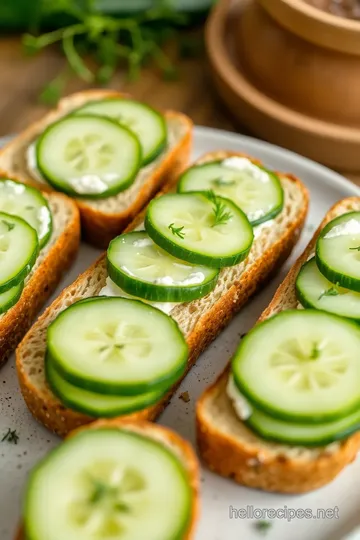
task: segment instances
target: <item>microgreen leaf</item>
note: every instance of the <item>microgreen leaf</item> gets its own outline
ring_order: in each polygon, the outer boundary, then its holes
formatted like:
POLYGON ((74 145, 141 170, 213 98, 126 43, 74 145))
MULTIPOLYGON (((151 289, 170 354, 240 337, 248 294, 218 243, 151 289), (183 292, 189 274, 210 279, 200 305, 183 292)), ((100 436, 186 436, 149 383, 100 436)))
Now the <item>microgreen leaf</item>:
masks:
POLYGON ((184 226, 179 227, 175 227, 174 224, 175 223, 173 223, 168 226, 168 227, 174 235, 180 237, 178 238, 184 239, 185 235, 186 234, 182 232, 184 228, 184 226))

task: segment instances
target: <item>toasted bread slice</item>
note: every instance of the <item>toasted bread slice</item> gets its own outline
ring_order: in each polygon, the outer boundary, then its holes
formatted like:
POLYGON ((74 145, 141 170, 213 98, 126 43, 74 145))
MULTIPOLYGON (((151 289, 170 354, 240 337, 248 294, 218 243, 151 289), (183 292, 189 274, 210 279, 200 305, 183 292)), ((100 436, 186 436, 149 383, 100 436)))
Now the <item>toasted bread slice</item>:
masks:
MULTIPOLYGON (((192 123, 190 119, 181 113, 166 110, 164 114, 168 128, 168 148, 151 163, 141 169, 132 185, 126 190, 106 199, 93 200, 82 198, 75 199, 80 210, 83 235, 89 243, 102 248, 107 248, 109 241, 123 230, 163 185, 174 182, 182 170, 187 166, 190 156, 192 137, 192 123)), ((107 90, 90 90, 71 95, 61 100, 57 108, 49 113, 39 121, 34 123, 4 147, 0 153, 0 175, 14 175, 21 181, 29 183, 42 190, 52 191, 52 186, 33 177, 27 166, 26 153, 29 146, 48 125, 87 103, 96 100, 114 97, 128 97, 118 92, 107 90)))
MULTIPOLYGON (((360 431, 342 442, 337 442, 323 447, 311 448, 299 447, 265 441, 245 426, 236 415, 226 392, 229 369, 228 365, 216 382, 206 390, 197 403, 197 436, 200 453, 210 469, 223 476, 231 477, 240 484, 269 491, 276 491, 286 493, 301 493, 316 489, 331 481, 347 464, 353 461, 360 447, 360 431)), ((360 198, 352 197, 343 200, 334 205, 329 211, 304 252, 299 258, 277 290, 273 299, 258 321, 258 323, 284 310, 297 308, 298 303, 295 291, 295 281, 301 267, 314 252, 316 240, 322 228, 334 218, 349 211, 360 211, 360 198)))
MULTIPOLYGON (((274 220, 271 227, 264 227, 260 229, 247 259, 238 265, 222 269, 218 282, 213 291, 203 298, 191 302, 178 304, 171 312, 171 316, 178 324, 185 336, 189 346, 188 371, 203 350, 212 342, 233 316, 246 302, 267 280, 270 274, 288 257, 298 238, 304 223, 308 207, 308 193, 300 181, 292 176, 280 174, 281 181, 285 191, 285 201, 283 210, 274 220)), ((29 409, 36 418, 51 430, 62 436, 80 425, 91 422, 92 418, 67 408, 56 398, 47 385, 44 372, 44 360, 46 345, 46 329, 59 313, 77 300, 98 295, 105 284, 107 276, 105 253, 99 260, 62 293, 39 319, 29 332, 17 350, 17 369, 21 390, 29 409)), ((162 411, 175 391, 180 381, 161 401, 141 411, 128 416, 135 420, 154 420, 162 411)), ((198 163, 240 154, 232 152, 212 152, 203 157, 198 163)), ((137 226, 144 220, 144 213, 137 217, 129 229, 137 226)))
POLYGON ((74 202, 64 195, 56 193, 43 193, 49 203, 53 219, 53 230, 49 241, 40 252, 35 264, 25 281, 25 286, 18 302, 6 312, 0 315, 0 366, 5 362, 26 333, 40 310, 46 301, 54 291, 62 276, 71 265, 78 251, 80 239, 80 223, 79 212, 74 202))
MULTIPOLYGON (((173 431, 162 426, 146 422, 134 422, 116 419, 110 420, 102 420, 94 422, 89 426, 80 428, 68 435, 71 436, 84 429, 111 428, 118 427, 119 429, 123 428, 153 439, 161 443, 171 451, 182 463, 188 475, 188 481, 192 491, 192 503, 190 512, 191 516, 189 522, 188 528, 181 540, 191 540, 195 538, 195 530, 196 524, 199 514, 200 501, 199 494, 199 464, 194 451, 190 444, 173 431)), ((20 528, 16 535, 15 540, 26 540, 24 536, 22 528, 20 528)))

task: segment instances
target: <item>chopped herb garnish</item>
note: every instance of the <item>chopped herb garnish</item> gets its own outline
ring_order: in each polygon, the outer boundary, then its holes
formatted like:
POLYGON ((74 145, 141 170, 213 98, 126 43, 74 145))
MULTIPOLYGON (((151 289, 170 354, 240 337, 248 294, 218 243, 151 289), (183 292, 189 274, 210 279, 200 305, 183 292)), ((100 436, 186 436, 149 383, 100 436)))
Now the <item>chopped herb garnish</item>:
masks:
POLYGON ((175 236, 177 236, 182 239, 185 237, 185 233, 182 232, 184 228, 184 226, 179 227, 175 227, 173 223, 168 226, 168 227, 175 236))
POLYGON ((232 216, 232 212, 226 211, 226 204, 222 202, 220 198, 215 195, 213 191, 207 191, 207 196, 213 206, 214 220, 213 227, 226 224, 232 216))
POLYGON ((19 437, 16 432, 16 430, 12 430, 9 428, 1 440, 1 442, 5 442, 5 441, 10 443, 17 444, 19 439, 19 437))
POLYGON ((272 525, 273 524, 269 521, 260 520, 260 521, 255 522, 255 528, 259 531, 265 534, 266 534, 269 529, 270 529, 272 525))
POLYGON ((6 220, 2 220, 2 222, 8 229, 8 231, 10 231, 14 229, 15 225, 15 224, 10 222, 6 220))
POLYGON ((358 247, 349 248, 349 250, 353 250, 360 251, 360 246, 356 246, 358 247))
POLYGON ((236 184, 235 180, 231 180, 229 181, 220 177, 211 181, 212 184, 218 187, 227 186, 231 186, 236 184))
POLYGON ((34 208, 34 206, 26 206, 25 209, 28 210, 33 210, 34 208))
POLYGON ((320 300, 325 296, 336 296, 340 294, 338 290, 334 287, 330 287, 330 288, 322 293, 318 298, 318 300, 320 300))

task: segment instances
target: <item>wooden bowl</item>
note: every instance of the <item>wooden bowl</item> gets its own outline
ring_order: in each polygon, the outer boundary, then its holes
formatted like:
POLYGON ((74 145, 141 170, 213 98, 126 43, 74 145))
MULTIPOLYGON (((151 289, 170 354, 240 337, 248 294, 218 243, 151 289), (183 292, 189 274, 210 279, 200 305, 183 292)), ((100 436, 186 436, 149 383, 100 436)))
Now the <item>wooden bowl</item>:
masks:
MULTIPOLYGON (((297 33, 292 33, 282 27, 254 0, 222 0, 214 9, 208 20, 206 31, 206 45, 215 83, 220 95, 237 119, 261 137, 337 169, 355 173, 360 172, 360 100, 356 103, 356 91, 360 82, 360 56, 356 51, 357 42, 353 35, 347 46, 355 46, 354 55, 324 48, 298 37, 299 31, 298 23, 287 23, 288 27, 297 27, 297 33), (350 71, 354 78, 349 80, 350 71)), ((299 0, 260 0, 262 4, 293 6, 300 1, 312 12, 320 12, 318 19, 323 23, 325 19, 334 19, 343 30, 343 20, 339 17, 323 13, 299 0)), ((353 21, 347 21, 351 28, 355 23, 360 30, 360 24, 353 21)))

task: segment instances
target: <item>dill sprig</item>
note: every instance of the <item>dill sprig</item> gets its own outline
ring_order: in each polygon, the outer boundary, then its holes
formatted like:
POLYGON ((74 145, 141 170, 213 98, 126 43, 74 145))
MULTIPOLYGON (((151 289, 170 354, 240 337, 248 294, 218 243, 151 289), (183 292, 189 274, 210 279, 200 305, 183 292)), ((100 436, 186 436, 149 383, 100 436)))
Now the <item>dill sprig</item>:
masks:
POLYGON ((180 237, 178 238, 184 239, 185 235, 186 234, 182 232, 184 228, 184 226, 179 227, 175 227, 174 223, 171 223, 168 227, 174 235, 180 237))
POLYGON ((340 294, 336 287, 330 287, 330 288, 324 291, 318 298, 318 300, 320 300, 324 297, 329 296, 336 296, 340 294))
POLYGON ((220 198, 216 196, 214 192, 210 190, 211 191, 207 191, 207 197, 213 206, 214 222, 212 226, 213 227, 220 225, 225 225, 232 217, 232 213, 228 211, 225 203, 220 198))

